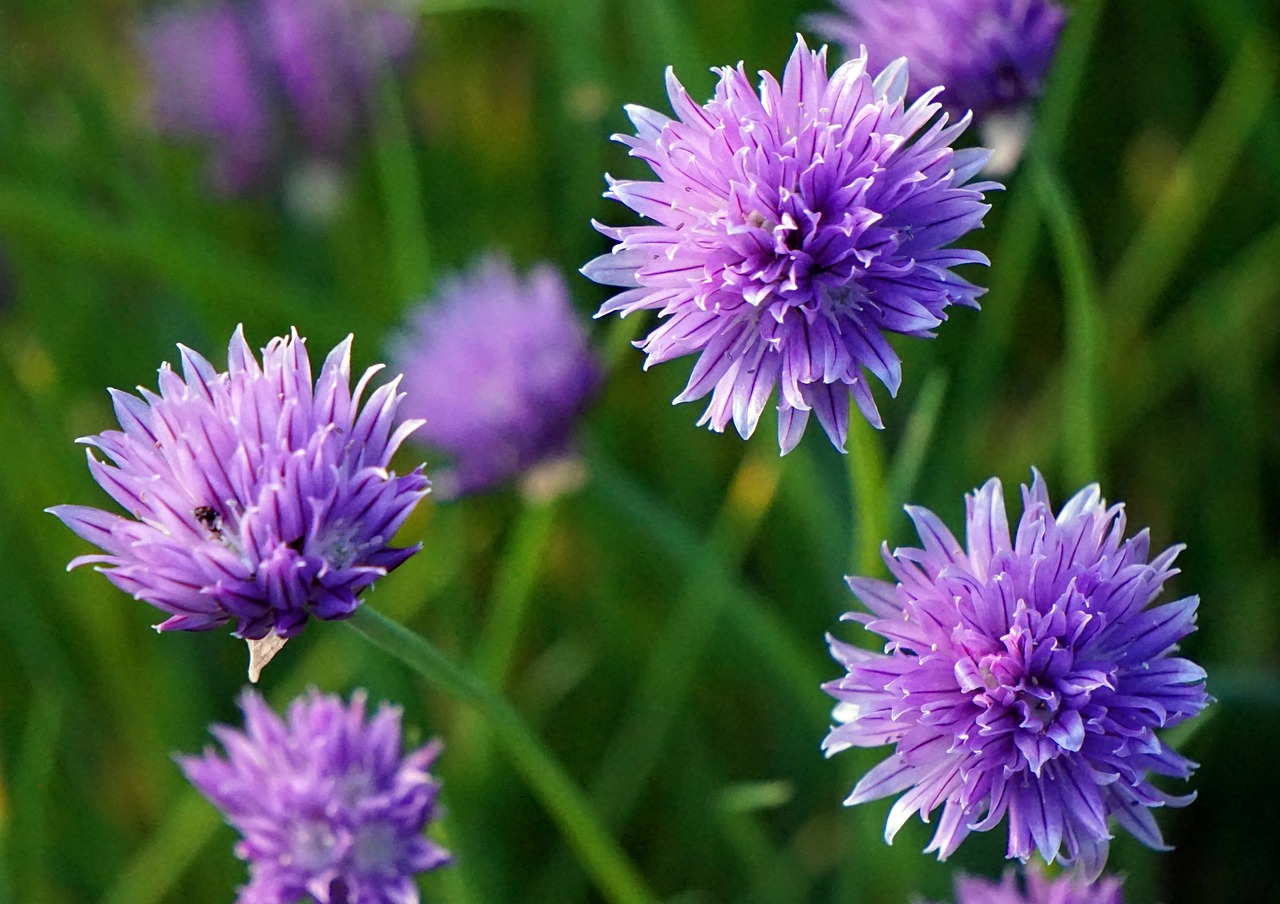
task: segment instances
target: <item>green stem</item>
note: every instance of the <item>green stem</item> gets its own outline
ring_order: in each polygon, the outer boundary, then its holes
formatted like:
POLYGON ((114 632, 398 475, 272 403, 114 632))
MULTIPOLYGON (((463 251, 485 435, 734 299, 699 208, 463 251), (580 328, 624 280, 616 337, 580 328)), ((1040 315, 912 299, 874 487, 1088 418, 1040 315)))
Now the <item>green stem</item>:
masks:
POLYGON ((480 640, 473 660, 476 674, 490 687, 502 689, 511 662, 529 600, 558 509, 557 496, 549 499, 529 501, 520 514, 495 581, 484 632, 480 640))
POLYGON ((1067 139, 1076 100, 1084 83, 1085 72, 1105 5, 1105 0, 1080 0, 1072 6, 1071 13, 1039 111, 1039 125, 1030 143, 1032 149, 1045 158, 1053 159, 1067 139))
POLYGON ((366 604, 358 609, 348 624, 365 638, 459 700, 472 705, 487 718, 491 730, 506 749, 515 766, 557 824, 606 897, 615 904, 652 904, 656 901, 615 840, 605 830, 583 794, 515 710, 505 700, 423 638, 378 613, 366 604))
MULTIPOLYGON (((677 601, 652 649, 628 707, 603 754, 588 789, 610 828, 619 829, 631 814, 668 741, 703 654, 733 594, 723 592, 724 569, 738 566, 774 499, 780 474, 776 459, 749 451, 740 463, 707 540, 690 542, 692 563, 677 601)), ((533 901, 578 901, 582 888, 572 888, 565 861, 551 863, 533 901)), ((598 479, 610 469, 600 462, 591 468, 598 479)), ((635 517, 635 506, 612 506, 635 517)), ((817 681, 807 686, 811 694, 817 681)), ((737 612, 733 623, 741 624, 737 612)))
POLYGON ((887 481, 888 505, 895 506, 908 502, 913 494, 942 410, 948 387, 948 377, 945 371, 935 370, 927 376, 920 390, 915 406, 906 423, 903 435, 894 454, 887 481))
POLYGON ((816 720, 825 720, 830 710, 817 689, 828 676, 813 665, 821 657, 812 655, 810 645, 798 643, 784 620, 774 610, 774 605, 742 580, 739 573, 718 549, 713 556, 696 531, 661 499, 623 473, 601 455, 591 456, 592 490, 609 511, 626 512, 629 521, 646 534, 656 554, 671 558, 687 575, 705 574, 709 581, 707 594, 721 597, 730 614, 724 625, 751 645, 756 660, 786 685, 792 696, 792 704, 816 720))
MULTIPOLYGON (((471 664, 474 674, 486 685, 501 693, 506 683, 512 664, 530 598, 559 507, 558 496, 544 499, 527 500, 518 517, 495 576, 482 632, 477 640, 471 664)), ((501 766, 490 755, 492 737, 479 710, 471 709, 460 712, 451 743, 455 753, 481 776, 501 766)))
POLYGON ((1177 167, 1169 175, 1164 192, 1141 230, 1113 271, 1106 293, 1106 310, 1118 312, 1119 317, 1113 332, 1112 353, 1119 356, 1127 354, 1129 343, 1142 331, 1152 307, 1174 278, 1186 256, 1194 246, 1199 231, 1211 214, 1250 138, 1273 109, 1271 102, 1278 75, 1273 43, 1261 32, 1246 35, 1209 109, 1201 121, 1177 167))
MULTIPOLYGON (((849 479, 850 500, 853 528, 853 540, 849 561, 852 573, 860 575, 878 575, 884 567, 880 559, 880 547, 887 537, 887 507, 884 457, 877 430, 863 417, 855 405, 851 404, 848 433, 846 465, 849 479)), ((846 856, 837 872, 836 881, 838 900, 853 902, 861 902, 860 880, 865 870, 853 856, 846 856)), ((859 822, 867 822, 867 815, 860 811, 856 817, 859 822)), ((850 767, 847 760, 842 768, 847 773, 850 767)))
MULTIPOLYGON (((1229 71, 1169 182, 1169 187, 1155 207, 1146 225, 1116 266, 1103 294, 1104 309, 1109 313, 1106 368, 1118 372, 1127 368, 1135 350, 1143 341, 1150 309, 1184 260, 1196 229, 1221 195, 1249 137, 1255 133, 1270 106, 1265 100, 1273 93, 1278 69, 1266 52, 1266 40, 1249 37, 1241 45, 1229 71)), ((1014 439, 1015 457, 1039 443, 1040 429, 1054 421, 1060 397, 1070 391, 1069 376, 1060 366, 1043 379, 1044 389, 1024 419, 1029 426, 1026 436, 1014 439)))
POLYGON ((225 317, 228 309, 253 308, 288 324, 298 312, 314 308, 314 298, 293 285, 282 283, 274 273, 231 250, 216 246, 197 233, 185 234, 172 223, 119 221, 71 201, 55 193, 43 192, 9 181, 0 182, 0 231, 10 236, 40 243, 62 255, 91 259, 109 267, 131 268, 180 288, 198 304, 206 318, 225 317))
MULTIPOLYGON (((975 364, 964 377, 956 411, 956 422, 970 425, 990 409, 990 400, 1001 384, 1007 352, 1013 341, 1019 302, 1024 292, 1043 225, 1032 192, 1019 191, 1021 179, 1011 185, 999 239, 992 256, 993 263, 989 295, 984 300, 983 325, 974 338, 974 348, 968 359, 975 364)), ((1066 137, 1104 5, 1103 0, 1085 0, 1074 5, 1043 100, 1039 105, 1035 132, 1030 139, 1028 152, 1049 160, 1055 159, 1066 137)), ((976 464, 988 431, 969 429, 965 457, 976 464)))
POLYGON ((698 558, 701 564, 692 571, 637 683, 637 690, 625 715, 606 749, 590 788, 610 825, 621 825, 633 808, 664 747, 705 648, 724 608, 726 594, 713 592, 717 581, 711 561, 738 565, 774 499, 779 473, 775 460, 766 461, 756 453, 748 452, 738 469, 708 539, 701 546, 698 558))
POLYGON ((1067 384, 1064 439, 1069 475, 1074 486, 1097 480, 1100 460, 1097 427, 1099 395, 1097 385, 1099 330, 1094 275, 1086 239, 1073 200, 1054 171, 1042 161, 1035 160, 1032 167, 1034 183, 1044 216, 1053 240, 1062 275, 1066 305, 1066 336, 1065 369, 1067 384))
POLYGON ((1274 287, 1280 283, 1280 222, 1259 236, 1254 242, 1188 291, 1186 300, 1142 341, 1134 342, 1120 380, 1116 380, 1113 416, 1116 423, 1135 424, 1144 413, 1166 402, 1196 370, 1212 375, 1229 356, 1240 356, 1252 361, 1269 360, 1273 331, 1257 329, 1259 323, 1266 323, 1273 303, 1274 287))
POLYGON ((848 453, 846 462, 849 474, 855 538, 850 563, 854 572, 861 575, 876 574, 880 568, 880 547, 887 535, 887 506, 884 458, 877 432, 854 406, 851 411, 847 442, 848 453))
POLYGON ((431 263, 430 244, 426 229, 427 218, 422 203, 422 189, 400 88, 389 63, 384 58, 382 68, 381 107, 377 125, 376 159, 386 223, 397 302, 401 304, 426 292, 430 284, 431 263))

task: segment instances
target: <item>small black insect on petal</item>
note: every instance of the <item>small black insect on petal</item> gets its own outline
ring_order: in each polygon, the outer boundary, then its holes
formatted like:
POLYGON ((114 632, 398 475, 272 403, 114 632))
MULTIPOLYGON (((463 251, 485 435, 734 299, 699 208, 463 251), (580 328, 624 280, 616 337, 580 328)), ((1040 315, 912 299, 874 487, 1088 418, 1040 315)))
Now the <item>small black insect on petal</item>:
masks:
POLYGON ((193 514, 196 519, 211 535, 216 537, 221 536, 221 516, 217 509, 211 506, 205 505, 195 507, 193 514))

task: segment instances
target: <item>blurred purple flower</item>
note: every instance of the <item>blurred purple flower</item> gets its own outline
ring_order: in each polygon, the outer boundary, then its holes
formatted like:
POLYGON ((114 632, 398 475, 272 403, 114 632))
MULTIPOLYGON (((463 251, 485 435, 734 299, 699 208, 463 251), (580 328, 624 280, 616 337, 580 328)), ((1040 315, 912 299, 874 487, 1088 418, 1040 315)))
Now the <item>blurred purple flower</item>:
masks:
POLYGON ((1037 870, 1031 869, 1026 872, 1025 893, 1013 872, 1007 872, 1000 883, 977 877, 961 875, 955 881, 956 904, 1123 904, 1122 880, 1117 878, 1100 879, 1093 885, 1074 875, 1065 875, 1054 878, 1047 878, 1037 870))
POLYGON ((408 327, 392 341, 389 357, 405 377, 405 412, 426 422, 414 438, 444 452, 451 460, 452 468, 434 472, 436 492, 451 498, 491 487, 569 453, 575 421, 600 383, 600 372, 561 275, 550 265, 538 265, 523 280, 506 258, 490 254, 469 272, 444 280, 434 298, 410 314, 408 327))
POLYGON ((414 876, 450 863, 449 854, 421 833, 435 817, 439 784, 428 771, 441 750, 439 741, 401 755, 401 710, 384 705, 366 722, 364 692, 356 691, 348 707, 337 695, 322 695, 314 690, 290 704, 286 723, 254 692, 246 691, 239 702, 245 715, 245 731, 217 725, 211 731, 225 749, 225 759, 210 747, 202 756, 178 756, 178 763, 192 784, 224 814, 226 821, 242 835, 235 854, 249 864, 250 882, 240 890, 236 904, 293 904, 304 899, 319 904, 417 904, 419 896, 414 876))
POLYGON ((666 321, 638 345, 647 352, 646 366, 691 354, 700 356, 677 403, 712 396, 700 423, 721 432, 731 420, 744 438, 753 433, 775 386, 779 387, 779 443, 784 454, 798 444, 812 410, 837 448, 844 448, 851 396, 870 423, 881 424, 864 369, 896 393, 901 379, 900 359, 886 338, 891 333, 930 338, 952 303, 975 307, 982 290, 954 274, 956 264, 988 262, 980 252, 944 247, 980 225, 987 209, 982 193, 999 185, 969 182, 985 161, 987 151, 951 149, 968 120, 948 126, 928 92, 906 109, 907 65, 898 61, 873 78, 863 58, 844 65, 828 78, 825 49, 812 53, 800 38, 780 84, 765 72, 758 97, 742 68, 722 68, 715 96, 705 107, 694 103, 669 69, 668 92, 677 120, 640 106, 627 108, 638 135, 615 137, 652 168, 660 181, 611 180, 608 194, 658 225, 596 228, 619 243, 582 270, 596 282, 626 288, 603 306, 597 316, 655 308, 666 321))
POLYGON ((209 170, 216 186, 229 193, 239 192, 262 180, 290 154, 289 138, 295 135, 301 144, 300 157, 332 161, 358 136, 385 65, 405 60, 412 47, 416 22, 389 2, 371 3, 358 0, 249 0, 239 3, 221 1, 202 8, 174 8, 159 15, 144 28, 141 41, 149 65, 156 124, 163 133, 208 144, 212 158, 209 170))
POLYGON ((925 820, 939 804, 944 808, 929 848, 945 860, 971 831, 988 831, 1008 816, 1008 856, 1026 861, 1037 849, 1046 862, 1080 863, 1089 879, 1099 875, 1108 853, 1109 817, 1154 849, 1165 846, 1149 807, 1186 805, 1195 795, 1172 796, 1151 785, 1148 774, 1188 779, 1194 766, 1155 734, 1195 715, 1208 703, 1203 668, 1173 654, 1178 641, 1194 630, 1195 596, 1148 608, 1173 574, 1178 545, 1149 560, 1148 531, 1125 540, 1123 506, 1108 507, 1094 484, 1076 494, 1055 517, 1043 479, 1035 472, 1031 488, 1023 487, 1024 514, 1011 536, 1000 482, 994 478, 967 499, 967 552, 931 511, 908 506, 924 547, 883 552, 896 583, 852 576, 849 585, 869 611, 845 615, 888 640, 886 652, 877 654, 829 637, 831 650, 848 675, 823 687, 838 701, 824 749, 829 756, 852 746, 896 745, 893 754, 863 777, 845 803, 851 805, 903 792, 887 817, 887 841, 917 811, 925 820))
POLYGON ((310 614, 322 619, 345 619, 358 607, 360 593, 420 548, 392 548, 388 542, 430 487, 420 467, 402 478, 387 470, 393 453, 420 422, 398 420, 398 379, 376 389, 361 410, 361 396, 379 367, 372 368, 350 389, 350 336, 329 354, 314 385, 304 342, 297 334, 272 340, 263 351, 261 367, 238 328, 229 344, 227 373, 219 373, 204 357, 181 345, 182 377, 164 363, 159 372, 159 395, 139 387, 140 397, 110 389, 121 428, 78 440, 106 454, 108 464, 87 451, 92 476, 128 514, 128 518, 84 505, 61 505, 48 510, 105 553, 76 557, 69 567, 94 562, 117 587, 172 615, 157 630, 205 630, 234 621, 236 636, 258 640, 271 633, 286 638, 301 632, 310 614))
POLYGON ((1063 8, 1051 0, 835 0, 839 13, 812 16, 814 29, 841 45, 851 58, 864 46, 873 68, 883 67, 898 57, 906 57, 920 84, 946 87, 939 99, 955 117, 970 109, 979 120, 991 112, 1016 109, 1039 95, 1067 17, 1063 8))

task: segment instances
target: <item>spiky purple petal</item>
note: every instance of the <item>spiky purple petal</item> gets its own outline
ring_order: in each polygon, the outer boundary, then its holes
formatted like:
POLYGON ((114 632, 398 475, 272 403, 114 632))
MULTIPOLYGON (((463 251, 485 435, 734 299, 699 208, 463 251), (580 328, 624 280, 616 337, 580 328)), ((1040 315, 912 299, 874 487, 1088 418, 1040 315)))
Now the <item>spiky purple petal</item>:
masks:
POLYGON ((1171 749, 1156 733, 1196 715, 1208 702, 1202 668, 1174 654, 1179 641, 1194 630, 1196 597, 1153 606, 1173 567, 1177 546, 1150 560, 1147 532, 1125 539, 1123 506, 1107 506, 1096 485, 1085 488, 1054 514, 1040 473, 1023 489, 1024 511, 1015 531, 1010 530, 1000 481, 993 479, 967 498, 966 544, 962 545, 931 511, 908 507, 923 546, 883 552, 896 584, 865 578, 848 579, 867 610, 846 615, 887 640, 883 653, 866 651, 830 637, 831 651, 847 675, 823 686, 837 700, 834 725, 823 745, 828 756, 853 746, 895 745, 892 755, 857 783, 847 805, 902 793, 889 813, 887 840, 916 812, 926 821, 939 806, 943 811, 928 849, 945 860, 971 831, 986 831, 1008 819, 1008 856, 1025 861, 1037 850, 1045 861, 1075 864, 1095 878, 1105 863, 1113 821, 1157 849, 1165 844, 1148 809, 1188 804, 1194 796, 1174 797, 1151 785, 1151 775, 1188 779, 1195 765, 1171 749))
POLYGON ((945 86, 940 100, 955 117, 969 110, 980 120, 991 113, 1019 108, 1040 93, 1067 16, 1063 8, 1052 0, 835 0, 839 12, 811 17, 815 30, 842 46, 851 58, 865 50, 874 69, 905 56, 920 84, 945 86))
POLYGON ((438 784, 428 771, 442 748, 438 741, 401 755, 400 709, 384 705, 367 721, 364 692, 357 690, 348 706, 337 696, 314 691, 293 701, 284 721, 255 692, 245 691, 240 702, 246 718, 244 731, 217 725, 211 730, 224 749, 223 756, 210 747, 203 755, 175 758, 188 778, 242 836, 234 851, 249 864, 250 882, 239 891, 238 904, 290 904, 303 899, 321 904, 417 904, 419 897, 413 876, 447 864, 451 856, 421 832, 437 815, 438 784))
POLYGON ((665 321, 638 344, 647 354, 646 366, 687 355, 699 356, 680 402, 712 397, 700 422, 719 432, 732 422, 744 438, 752 435, 776 388, 782 453, 795 447, 812 412, 837 447, 844 448, 851 399, 870 423, 881 425, 867 381, 872 375, 895 395, 901 380, 900 358, 886 339, 891 333, 930 338, 951 304, 974 306, 983 290, 954 275, 952 266, 987 262, 982 253, 945 247, 982 223, 984 192, 1000 186, 970 182, 986 153, 951 149, 968 120, 949 125, 930 93, 905 106, 906 66, 899 60, 873 77, 863 57, 828 74, 825 48, 814 53, 799 39, 780 82, 765 72, 757 94, 741 66, 722 68, 714 98, 703 107, 693 102, 670 70, 666 80, 675 119, 638 106, 627 108, 637 134, 614 136, 653 169, 659 181, 614 180, 606 193, 656 225, 596 228, 619 244, 582 268, 585 275, 599 283, 626 289, 604 304, 597 315, 655 309, 665 321))
POLYGON ((78 557, 69 567, 92 563, 119 588, 171 615, 159 630, 203 630, 234 622, 236 636, 257 640, 273 630, 283 638, 299 633, 310 615, 327 619, 349 617, 361 592, 417 549, 390 548, 391 536, 430 488, 421 467, 400 478, 386 468, 394 451, 418 422, 401 420, 395 381, 378 389, 361 410, 358 394, 376 368, 365 374, 353 396, 350 385, 350 336, 329 354, 314 385, 304 342, 296 333, 270 341, 259 364, 238 328, 230 342, 227 373, 220 373, 201 355, 180 345, 182 377, 166 363, 160 369, 158 394, 139 388, 141 398, 111 390, 121 429, 83 438, 93 476, 127 515, 67 504, 48 510, 104 553, 78 557))
POLYGON ((447 454, 452 467, 434 473, 437 491, 451 497, 485 490, 568 452, 578 417, 600 384, 600 370, 560 273, 543 263, 522 277, 507 258, 491 253, 469 272, 445 279, 435 297, 410 314, 409 326, 394 340, 389 355, 405 376, 405 412, 425 422, 415 439, 447 454))

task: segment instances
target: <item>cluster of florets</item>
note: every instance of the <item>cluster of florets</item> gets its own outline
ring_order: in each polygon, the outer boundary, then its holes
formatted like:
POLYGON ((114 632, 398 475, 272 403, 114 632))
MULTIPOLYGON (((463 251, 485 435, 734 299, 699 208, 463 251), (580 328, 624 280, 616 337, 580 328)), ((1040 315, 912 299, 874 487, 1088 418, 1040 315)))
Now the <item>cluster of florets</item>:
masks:
POLYGON ((180 345, 182 376, 165 363, 159 371, 159 394, 140 388, 138 396, 111 390, 121 428, 84 438, 93 476, 127 515, 77 505, 62 505, 49 510, 104 553, 77 557, 70 565, 95 564, 116 586, 171 615, 158 630, 205 630, 232 622, 236 636, 248 639, 297 635, 311 616, 326 620, 348 618, 359 604, 360 593, 419 549, 391 547, 392 538, 430 486, 420 467, 402 477, 389 470, 393 453, 421 422, 398 420, 398 379, 379 386, 361 406, 361 397, 380 367, 371 367, 351 389, 350 336, 328 355, 315 382, 303 340, 296 334, 270 341, 258 362, 239 328, 229 344, 227 372, 219 372, 200 354, 180 345))
POLYGON ((444 280, 435 295, 411 313, 407 327, 392 341, 390 361, 403 373, 407 392, 405 413, 425 423, 414 439, 445 453, 451 464, 443 470, 432 468, 436 491, 449 498, 483 490, 570 454, 573 428, 600 381, 600 369, 589 346, 582 320, 576 316, 563 277, 549 264, 539 264, 523 279, 505 256, 488 255, 469 272, 444 280))
POLYGON ((1065 10, 1052 0, 929 0, 915 3, 902 0, 836 0, 839 13, 813 16, 815 29, 844 47, 849 56, 857 56, 864 47, 874 67, 884 66, 898 57, 907 57, 920 84, 945 86, 941 100, 955 116, 970 110, 979 119, 993 113, 1023 107, 1040 93, 1066 19, 1065 10))
POLYGON ((813 52, 800 39, 780 82, 765 72, 757 95, 742 66, 722 69, 713 100, 698 106, 669 71, 667 85, 676 120, 644 107, 627 108, 638 135, 616 137, 652 168, 659 181, 610 180, 609 195, 656 224, 598 228, 619 244, 582 269, 592 280, 626 289, 602 306, 600 314, 656 310, 665 322, 638 345, 648 354, 645 367, 685 355, 699 356, 679 403, 712 396, 701 422, 720 432, 732 421, 742 437, 751 436, 777 386, 778 436, 784 454, 798 443, 812 412, 835 445, 844 449, 851 398, 866 419, 881 426, 867 378, 870 373, 894 394, 901 382, 900 358, 887 339, 893 334, 930 338, 950 305, 975 306, 982 291, 952 271, 959 264, 988 262, 978 251, 949 248, 950 244, 980 225, 989 207, 982 199, 996 184, 972 181, 988 156, 983 149, 952 150, 968 119, 949 124, 930 90, 907 105, 907 63, 900 59, 876 74, 864 55, 828 74, 825 48, 813 52))
POLYGON ((159 15, 142 30, 141 42, 147 59, 157 127, 164 133, 201 142, 210 148, 212 182, 224 192, 238 192, 260 182, 298 145, 308 161, 331 161, 348 147, 368 119, 369 103, 385 73, 411 53, 416 21, 389 2, 359 0, 221 0, 203 8, 173 8, 159 15))
POLYGON ((1037 870, 1029 868, 1026 872, 1024 886, 1019 884, 1018 877, 1011 871, 1006 873, 1001 881, 997 882, 974 876, 960 875, 955 882, 955 904, 1123 904, 1122 879, 1109 877, 1090 883, 1078 875, 1066 874, 1050 879, 1037 870))
POLYGON ((908 508, 924 547, 884 551, 895 583, 855 576, 848 582, 866 609, 845 616, 886 639, 885 652, 869 651, 831 637, 831 651, 848 673, 824 687, 838 702, 824 748, 829 755, 854 746, 895 745, 892 754, 857 783, 847 805, 901 793, 890 812, 885 836, 890 840, 913 813, 926 819, 940 805, 943 810, 928 849, 945 859, 971 831, 986 831, 1008 818, 1008 856, 1026 861, 1037 849, 1046 862, 1080 863, 1088 876, 1098 876, 1106 860, 1113 820, 1153 848, 1165 847, 1150 808, 1187 805, 1195 795, 1173 796, 1152 785, 1151 775, 1187 779, 1195 766, 1156 734, 1198 714, 1208 702, 1203 668, 1174 654, 1177 643, 1194 629, 1196 596, 1153 606, 1181 548, 1174 546, 1151 559, 1147 531, 1125 539, 1123 507, 1106 505, 1096 486, 1087 487, 1055 513, 1040 474, 1023 490, 1024 514, 1011 533, 999 480, 993 479, 968 498, 967 548, 927 509, 908 508))
POLYGON ((249 863, 250 881, 240 892, 237 904, 291 904, 302 899, 322 904, 417 904, 419 897, 413 876, 449 863, 449 854, 422 833, 437 814, 438 783, 428 771, 442 748, 437 741, 402 755, 399 709, 384 706, 366 723, 364 694, 358 691, 347 706, 339 697, 315 692, 293 701, 283 721, 256 693, 246 692, 240 699, 245 718, 244 731, 218 725, 211 729, 226 751, 177 758, 186 776, 244 837, 236 846, 236 855, 249 863))

